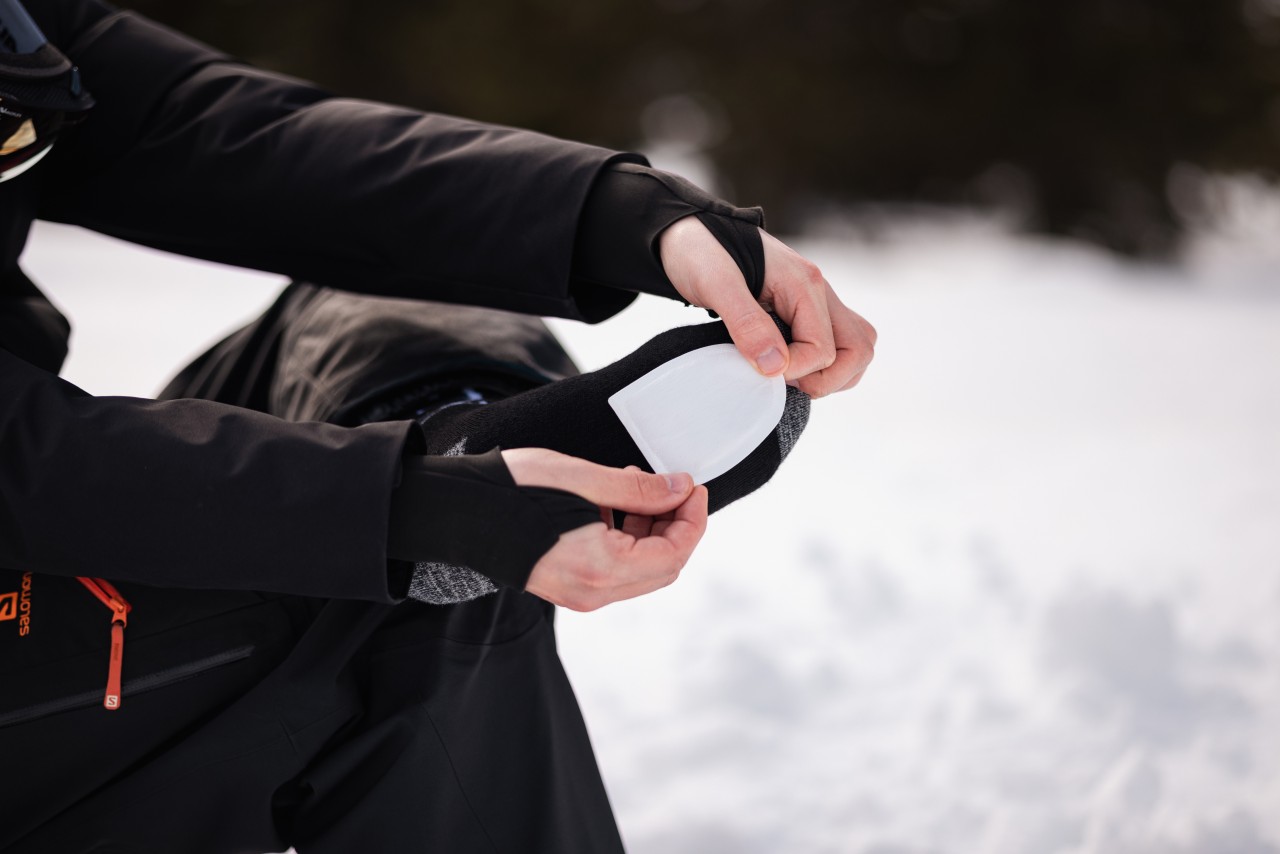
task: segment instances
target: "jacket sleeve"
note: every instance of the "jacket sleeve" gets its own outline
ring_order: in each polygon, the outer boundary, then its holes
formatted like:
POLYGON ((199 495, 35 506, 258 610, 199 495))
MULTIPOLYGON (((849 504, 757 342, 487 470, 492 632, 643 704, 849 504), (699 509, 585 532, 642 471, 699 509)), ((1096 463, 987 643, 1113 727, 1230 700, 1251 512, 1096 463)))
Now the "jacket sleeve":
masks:
POLYGON ((392 486, 399 480, 403 450, 413 422, 387 422, 349 429, 315 422, 292 423, 241 408, 200 400, 155 401, 90 395, 0 349, 0 567, 64 575, 104 575, 116 580, 174 587, 258 590, 319 597, 397 602, 408 583, 389 580, 386 545, 392 486))
POLYGON ((39 215, 173 252, 258 269, 347 290, 483 305, 536 314, 600 321, 628 304, 635 295, 604 287, 572 289, 570 271, 577 223, 590 185, 603 166, 621 160, 643 163, 643 158, 521 130, 330 95, 310 84, 252 68, 133 13, 115 10, 97 0, 33 0, 30 7, 48 34, 77 65, 98 103, 82 124, 66 132, 49 158, 39 215))

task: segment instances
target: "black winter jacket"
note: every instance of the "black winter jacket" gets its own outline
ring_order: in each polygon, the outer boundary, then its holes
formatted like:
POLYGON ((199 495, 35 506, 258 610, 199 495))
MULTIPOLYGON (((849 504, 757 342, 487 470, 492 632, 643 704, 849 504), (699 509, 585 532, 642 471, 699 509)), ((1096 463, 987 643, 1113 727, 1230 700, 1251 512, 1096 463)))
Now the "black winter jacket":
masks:
POLYGON ((43 164, 0 187, 0 568, 68 576, 95 575, 165 587, 238 589, 390 602, 398 597, 388 586, 385 551, 389 496, 399 474, 408 421, 353 428, 290 422, 209 401, 96 398, 55 377, 66 351, 68 325, 18 266, 34 218, 73 223, 128 240, 205 259, 256 268, 343 289, 497 307, 538 314, 598 321, 627 305, 635 294, 602 287, 576 293, 569 283, 575 231, 591 181, 611 161, 644 159, 524 131, 332 96, 309 84, 255 69, 138 16, 93 0, 29 0, 26 5, 49 39, 74 61, 98 103, 85 122, 65 132, 43 164))

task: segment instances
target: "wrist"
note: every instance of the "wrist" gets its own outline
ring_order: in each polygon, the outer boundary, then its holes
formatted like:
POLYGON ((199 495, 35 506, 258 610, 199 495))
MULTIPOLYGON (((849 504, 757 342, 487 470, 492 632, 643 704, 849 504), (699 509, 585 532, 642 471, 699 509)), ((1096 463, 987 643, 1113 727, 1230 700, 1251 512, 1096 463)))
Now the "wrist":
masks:
POLYGON ((523 589, 536 562, 556 543, 563 532, 599 520, 599 508, 574 495, 557 490, 521 487, 516 484, 497 449, 484 454, 449 457, 433 456, 411 456, 406 458, 401 482, 393 492, 388 530, 387 557, 418 564, 429 563, 468 568, 501 585, 523 589))
POLYGON ((687 302, 699 302, 691 298, 683 282, 677 285, 664 261, 663 241, 670 231, 692 217, 700 221, 736 263, 753 294, 758 297, 763 284, 763 251, 758 229, 765 223, 761 208, 739 208, 719 199, 677 175, 630 163, 616 163, 601 171, 590 189, 579 225, 575 245, 572 275, 576 282, 662 296, 687 302))

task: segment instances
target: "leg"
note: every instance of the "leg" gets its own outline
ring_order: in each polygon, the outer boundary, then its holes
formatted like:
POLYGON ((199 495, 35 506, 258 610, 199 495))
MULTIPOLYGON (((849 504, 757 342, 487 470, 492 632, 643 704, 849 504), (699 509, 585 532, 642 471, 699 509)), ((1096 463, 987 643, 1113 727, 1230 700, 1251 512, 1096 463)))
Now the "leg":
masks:
MULTIPOLYGON (((85 612, 68 626, 87 635, 87 645, 27 662, 0 655, 0 671, 32 663, 42 671, 41 689, 56 676, 72 695, 93 694, 87 704, 0 728, 0 742, 17 762, 0 797, 19 813, 0 830, 0 847, 17 852, 267 851, 297 845, 300 851, 619 851, 621 845, 580 714, 555 650, 550 607, 533 597, 509 592, 451 608, 247 596, 245 603, 211 591, 124 590, 133 602, 122 709, 104 712, 100 700, 107 639, 99 604, 70 579, 39 580, 34 599, 47 617, 64 612, 49 599, 49 581, 67 581, 66 601, 85 612), (171 684, 131 693, 130 682, 250 646, 253 653, 171 684)), ((282 368, 282 356, 299 357, 292 341, 325 342, 320 292, 298 285, 259 321, 226 341, 172 383, 165 396, 198 396, 285 414, 341 420, 343 409, 367 395, 433 376, 462 376, 486 366, 522 389, 573 371, 566 358, 533 320, 471 315, 475 310, 411 303, 422 323, 370 324, 367 338, 331 339, 339 357, 306 377, 282 368), (475 329, 504 330, 496 362, 467 336, 475 329), (343 348, 365 362, 342 361, 343 348), (438 346, 422 349, 427 331, 438 346)), ((30 706, 11 690, 0 700, 0 714, 30 706)))
MULTIPOLYGON (((439 607, 410 602, 398 606, 361 650, 362 713, 278 793, 277 806, 289 840, 301 854, 355 851, 609 852, 623 850, 582 717, 555 648, 552 606, 530 595, 504 590, 470 602, 439 607)), ((322 290, 309 298, 309 307, 282 332, 268 410, 289 418, 320 418, 348 424, 397 416, 383 404, 395 400, 416 408, 423 390, 480 380, 494 397, 570 376, 577 372, 540 320, 490 310, 371 298, 322 290)))
POLYGON ((410 852, 619 852, 623 850, 577 704, 556 652, 549 606, 533 597, 507 590, 469 603, 444 607, 406 604, 369 644, 367 707, 356 725, 296 779, 290 791, 297 801, 289 837, 299 854, 342 854, 355 850, 410 852))

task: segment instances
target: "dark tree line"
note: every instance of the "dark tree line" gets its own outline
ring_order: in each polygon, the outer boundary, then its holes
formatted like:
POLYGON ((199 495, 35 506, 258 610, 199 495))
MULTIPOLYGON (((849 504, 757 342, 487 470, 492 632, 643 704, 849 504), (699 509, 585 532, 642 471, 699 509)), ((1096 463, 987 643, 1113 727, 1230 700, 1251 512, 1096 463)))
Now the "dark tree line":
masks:
MULTIPOLYGON (((618 147, 635 146, 659 129, 705 149, 742 204, 764 204, 775 229, 795 228, 815 204, 910 201, 999 205, 1017 209, 1030 229, 1083 236, 1125 252, 1159 253, 1175 245, 1181 223, 1168 191, 1171 172, 1244 170, 1272 176, 1280 167, 1280 0, 576 0, 133 0, 137 9, 257 63, 314 80, 341 92, 511 124, 618 147)), ((1181 208, 1195 204, 1194 186, 1178 191, 1181 208)))

